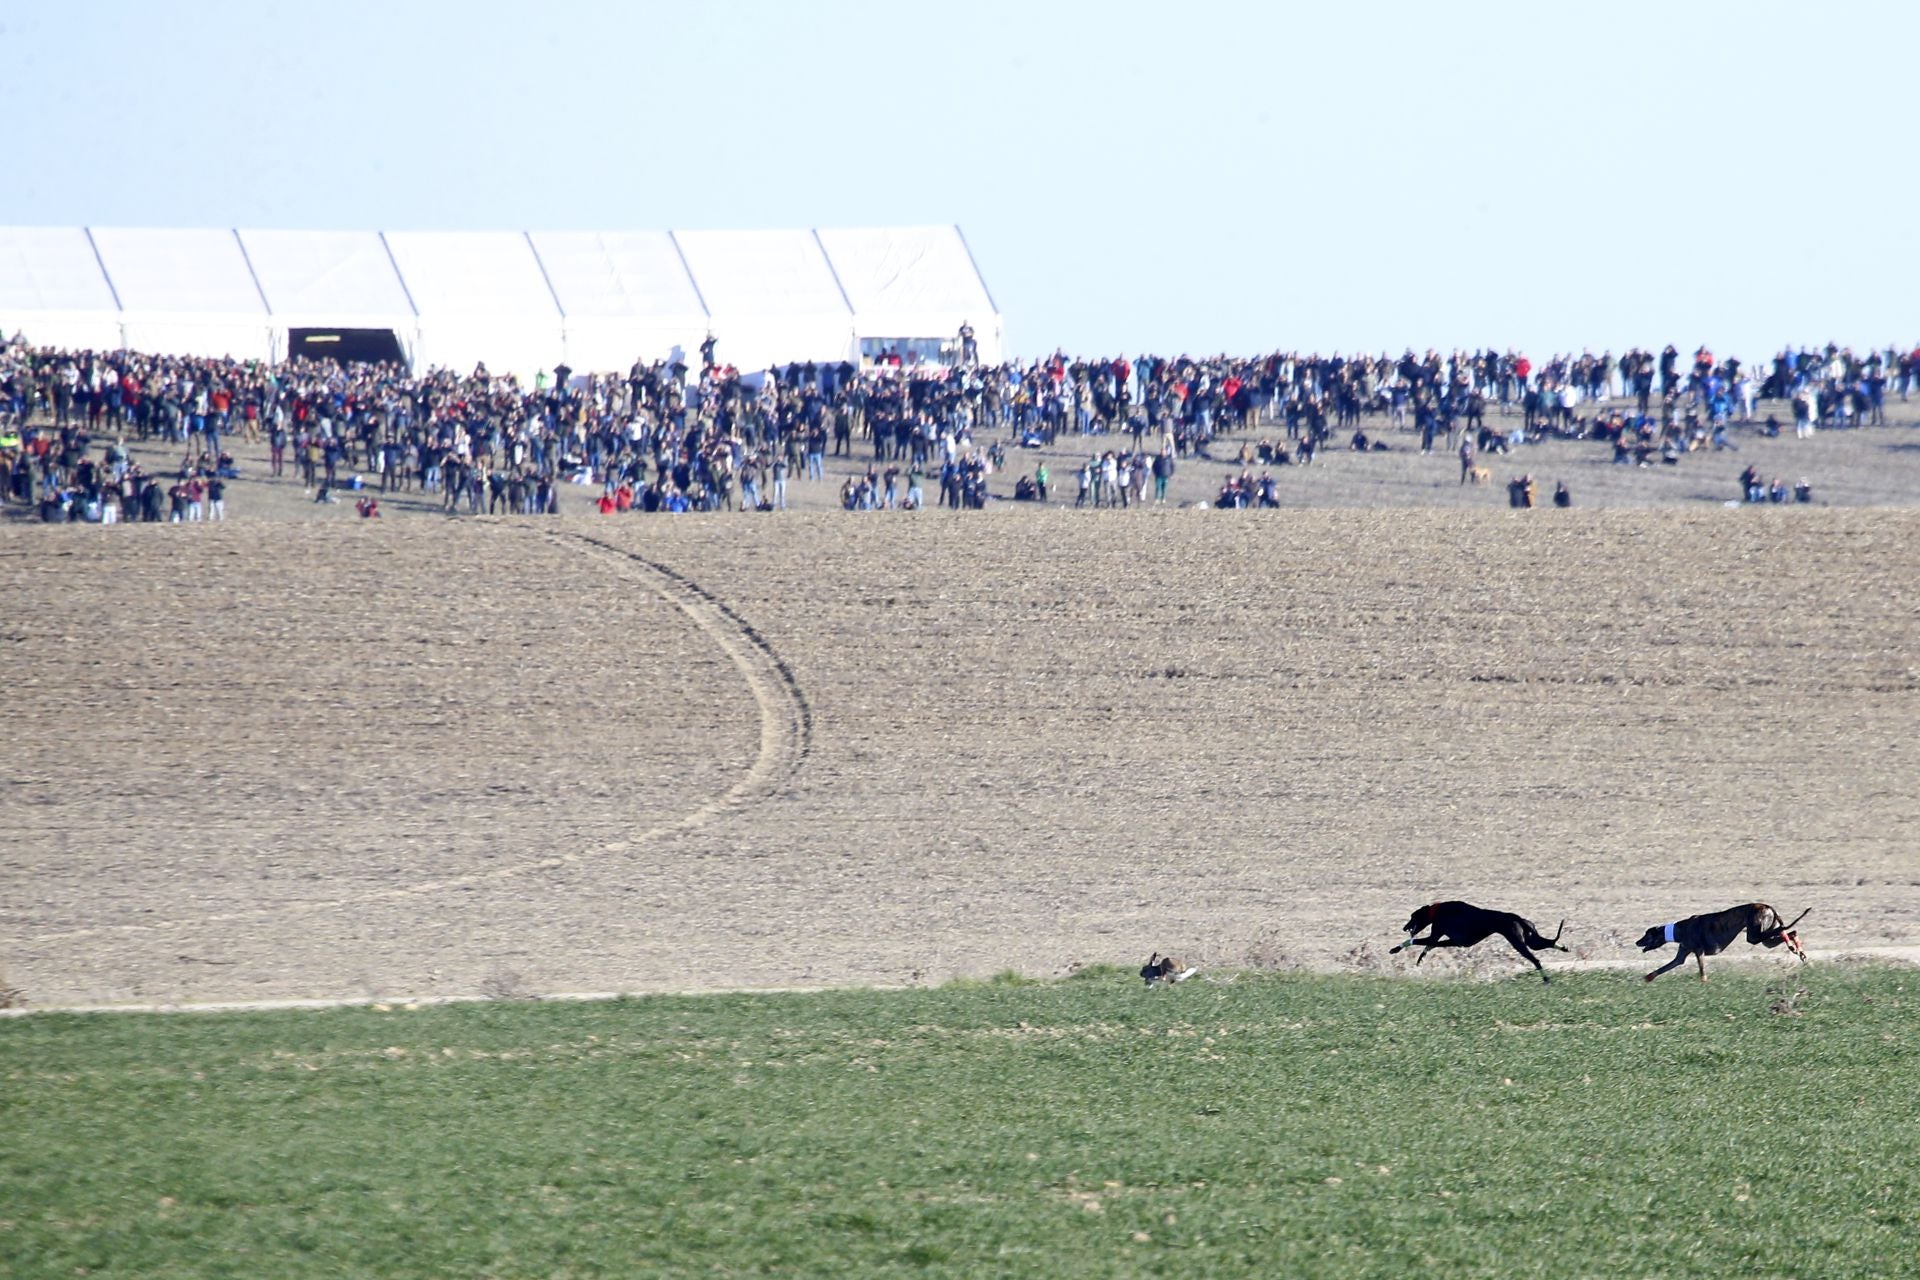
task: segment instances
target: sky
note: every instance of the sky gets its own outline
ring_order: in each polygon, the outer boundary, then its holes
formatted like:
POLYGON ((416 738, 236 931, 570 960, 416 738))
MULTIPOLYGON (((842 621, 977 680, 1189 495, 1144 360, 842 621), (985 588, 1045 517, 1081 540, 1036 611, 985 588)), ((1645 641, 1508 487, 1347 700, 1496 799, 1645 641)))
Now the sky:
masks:
POLYGON ((333 229, 675 229, 959 224, 1004 318, 1009 350, 1026 355, 1514 348, 1533 354, 1700 344, 1754 358, 1787 345, 1920 343, 1920 137, 1910 90, 1920 49, 1920 7, 1910 0, 1453 3, 859 2, 508 3, 503 0, 133 3, 0 1, 0 103, 8 123, 0 224, 333 229))

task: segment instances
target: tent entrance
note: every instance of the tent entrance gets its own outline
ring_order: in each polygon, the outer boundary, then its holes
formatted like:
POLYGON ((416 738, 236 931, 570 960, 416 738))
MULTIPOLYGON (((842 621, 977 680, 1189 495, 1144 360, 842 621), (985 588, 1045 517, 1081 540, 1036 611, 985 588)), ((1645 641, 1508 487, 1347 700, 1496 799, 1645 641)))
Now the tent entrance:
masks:
POLYGON ((895 356, 904 366, 933 365, 953 365, 959 362, 959 345, 957 339, 899 337, 895 338, 861 338, 860 345, 862 363, 865 367, 895 363, 895 356))
POLYGON ((289 331, 287 355, 291 359, 330 359, 343 364, 392 362, 407 365, 407 357, 394 331, 389 329, 329 328, 294 328, 289 331))

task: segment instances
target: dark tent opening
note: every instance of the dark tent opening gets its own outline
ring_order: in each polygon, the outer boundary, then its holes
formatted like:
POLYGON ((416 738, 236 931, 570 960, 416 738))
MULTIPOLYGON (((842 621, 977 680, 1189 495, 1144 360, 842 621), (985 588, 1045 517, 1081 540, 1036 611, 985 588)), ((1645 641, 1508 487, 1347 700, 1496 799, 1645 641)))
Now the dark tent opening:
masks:
POLYGON ((395 333, 389 329, 334 329, 294 328, 289 331, 288 356, 293 359, 331 359, 343 364, 391 362, 407 364, 406 355, 395 333))

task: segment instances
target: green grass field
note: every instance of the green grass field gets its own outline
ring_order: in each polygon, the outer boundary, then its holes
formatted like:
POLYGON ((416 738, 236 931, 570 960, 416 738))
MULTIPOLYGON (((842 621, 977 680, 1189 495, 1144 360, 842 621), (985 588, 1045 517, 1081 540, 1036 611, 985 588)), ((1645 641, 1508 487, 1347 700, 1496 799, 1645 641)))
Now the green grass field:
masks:
POLYGON ((1821 966, 1645 984, 1611 972, 1486 983, 1266 975, 1145 992, 1131 975, 1102 970, 1053 984, 990 983, 926 990, 196 1016, 43 1015, 0 1024, 0 1273, 10 1276, 1164 1275, 1169 1276, 1882 1276, 1913 1273, 1920 1253, 1919 972, 1821 966))

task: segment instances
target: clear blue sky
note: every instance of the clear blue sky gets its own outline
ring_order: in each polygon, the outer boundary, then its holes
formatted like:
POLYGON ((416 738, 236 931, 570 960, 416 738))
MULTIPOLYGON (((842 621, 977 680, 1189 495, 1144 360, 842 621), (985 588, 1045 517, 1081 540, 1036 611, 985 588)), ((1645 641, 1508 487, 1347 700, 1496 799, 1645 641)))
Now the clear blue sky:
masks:
POLYGON ((1920 3, 1863 3, 1207 3, 505 3, 492 0, 132 3, 0 1, 0 95, 8 125, 0 223, 331 228, 701 228, 960 223, 1004 314, 1013 350, 1088 353, 1514 345, 1533 353, 1671 342, 1760 355, 1785 342, 1920 342, 1920 134, 1911 90, 1920 56, 1920 3))

